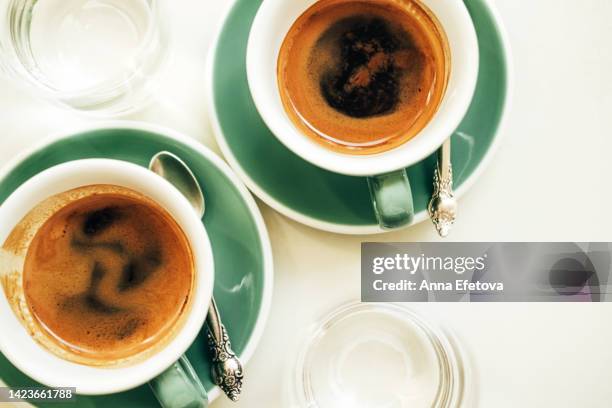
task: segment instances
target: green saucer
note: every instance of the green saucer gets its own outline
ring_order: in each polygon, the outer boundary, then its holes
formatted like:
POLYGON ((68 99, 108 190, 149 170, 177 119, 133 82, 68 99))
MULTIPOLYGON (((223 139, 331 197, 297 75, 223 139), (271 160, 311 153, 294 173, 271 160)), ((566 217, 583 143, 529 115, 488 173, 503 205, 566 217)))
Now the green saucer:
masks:
MULTIPOLYGON (((54 138, 5 169, 0 176, 0 204, 21 184, 38 173, 52 166, 68 161, 87 158, 109 158, 123 160, 146 166, 153 155, 162 150, 173 152, 185 160, 194 172, 204 190, 207 208, 204 220, 215 257, 215 282, 214 295, 231 338, 233 348, 245 363, 250 357, 262 333, 271 300, 272 282, 272 262, 270 245, 262 218, 252 197, 225 163, 208 149, 173 131, 153 126, 121 122, 113 123, 76 133, 66 137, 54 138)), ((156 407, 157 402, 148 386, 144 385, 131 391, 105 396, 77 396, 77 403, 37 403, 38 406, 61 407, 156 407)), ((211 381, 206 337, 203 331, 186 353, 213 400, 220 393, 211 381)), ((15 368, 0 353, 0 379, 10 387, 39 386, 15 368)))
MULTIPOLYGON (((217 140, 227 160, 251 190, 269 205, 287 216, 310 226, 335 232, 360 234, 380 232, 372 207, 366 179, 335 174, 321 169, 303 160, 281 144, 265 125, 255 107, 248 88, 245 61, 246 47, 251 24, 262 0, 237 0, 227 17, 218 37, 209 61, 209 107, 217 140)), ((509 86, 508 49, 499 20, 486 0, 465 0, 477 31, 480 51, 480 70, 476 92, 469 111, 452 138, 455 190, 457 195, 462 194, 482 170, 495 145, 497 131, 505 110, 509 86)), ((436 158, 432 156, 408 169, 413 194, 416 217, 414 223, 426 219, 426 207, 432 192, 432 181, 436 158)))

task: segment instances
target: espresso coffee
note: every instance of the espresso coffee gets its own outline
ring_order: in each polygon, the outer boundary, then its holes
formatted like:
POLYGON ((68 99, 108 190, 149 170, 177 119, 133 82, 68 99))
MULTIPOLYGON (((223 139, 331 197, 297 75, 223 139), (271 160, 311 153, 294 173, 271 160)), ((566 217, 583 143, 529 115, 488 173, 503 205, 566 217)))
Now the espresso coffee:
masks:
MULTIPOLYGON (((165 210, 152 200, 138 193, 121 187, 100 185, 86 187, 65 193, 66 204, 52 214, 37 230, 26 253, 23 271, 23 290, 28 307, 34 320, 49 339, 65 353, 63 357, 75 356, 76 361, 101 365, 123 360, 164 343, 172 336, 189 303, 194 277, 194 264, 188 240, 179 226, 165 210)), ((64 200, 61 194, 54 202, 64 200)))
POLYGON ((319 0, 298 18, 289 31, 281 47, 278 62, 278 85, 285 110, 292 121, 304 134, 338 152, 352 154, 372 154, 392 149, 408 141, 424 128, 436 112, 445 93, 450 63, 448 44, 444 33, 434 15, 417 0, 319 0))

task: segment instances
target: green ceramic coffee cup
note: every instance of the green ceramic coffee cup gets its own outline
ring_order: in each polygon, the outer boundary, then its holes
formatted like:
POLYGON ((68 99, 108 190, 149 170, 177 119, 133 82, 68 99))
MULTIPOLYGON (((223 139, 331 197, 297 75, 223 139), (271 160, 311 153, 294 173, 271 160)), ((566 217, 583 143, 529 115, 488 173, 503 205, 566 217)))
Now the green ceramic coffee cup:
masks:
MULTIPOLYGON (((11 297, 0 296, 0 317, 7 331, 0 339, 0 351, 16 366, 30 377, 49 387, 75 387, 79 394, 99 395, 119 392, 134 388, 148 382, 164 408, 184 408, 207 405, 206 391, 184 355, 199 333, 205 321, 213 290, 215 269, 212 249, 206 229, 186 198, 170 183, 147 169, 126 161, 96 158, 68 161, 49 168, 30 178, 11 194, 0 207, 0 244, 5 240, 31 210, 49 198, 65 192, 88 186, 115 185, 137 192, 151 199, 168 211, 187 238, 193 255, 193 285, 189 295, 190 302, 182 311, 181 320, 172 327, 172 337, 162 344, 152 344, 146 357, 139 355, 129 356, 117 361, 110 360, 106 366, 75 364, 70 358, 71 352, 55 352, 43 342, 35 340, 43 337, 38 326, 32 323, 27 304, 25 291, 20 289, 11 292, 11 297)), ((3 284, 22 281, 24 270, 20 263, 4 262, 0 268, 0 275, 4 277, 3 284)), ((29 243, 25 242, 13 249, 4 248, 3 256, 13 259, 25 259, 29 243)), ((14 287, 21 287, 17 282, 14 287)))
POLYGON ((247 73, 249 88, 258 111, 268 127, 280 142, 303 159, 319 167, 339 174, 368 177, 372 201, 380 226, 386 230, 410 224, 414 216, 414 205, 409 181, 405 169, 423 160, 440 147, 459 125, 470 105, 477 81, 479 58, 477 35, 470 15, 462 0, 443 2, 428 0, 422 1, 437 18, 448 39, 450 67, 446 91, 433 118, 417 135, 397 148, 382 153, 367 155, 355 155, 340 153, 326 147, 301 133, 285 112, 278 87, 277 62, 283 40, 297 18, 313 4, 315 0, 301 0, 289 2, 282 0, 269 0, 262 3, 251 28, 247 49, 247 73))

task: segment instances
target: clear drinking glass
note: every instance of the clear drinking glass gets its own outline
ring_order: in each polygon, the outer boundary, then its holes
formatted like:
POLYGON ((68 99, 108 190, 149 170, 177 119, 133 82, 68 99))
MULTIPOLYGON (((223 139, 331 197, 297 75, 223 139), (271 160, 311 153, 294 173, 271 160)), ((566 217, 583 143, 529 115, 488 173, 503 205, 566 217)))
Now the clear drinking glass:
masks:
POLYGON ((158 0, 0 0, 0 66, 13 78, 25 81, 53 100, 80 110, 105 115, 113 115, 127 113, 141 106, 152 92, 153 80, 165 58, 168 39, 160 19, 158 0))
POLYGON ((471 390, 469 366, 459 345, 449 333, 424 320, 408 309, 398 305, 390 304, 350 303, 335 310, 318 323, 307 338, 298 357, 292 384, 291 407, 320 408, 350 407, 369 408, 454 408, 474 406, 471 390))

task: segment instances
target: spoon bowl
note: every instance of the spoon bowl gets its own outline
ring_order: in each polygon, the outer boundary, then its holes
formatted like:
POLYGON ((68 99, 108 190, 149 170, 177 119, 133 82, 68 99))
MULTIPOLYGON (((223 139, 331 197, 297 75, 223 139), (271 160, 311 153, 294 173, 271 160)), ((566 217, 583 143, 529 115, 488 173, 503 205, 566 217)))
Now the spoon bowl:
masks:
POLYGON ((177 156, 169 152, 163 151, 153 156, 149 164, 149 169, 163 178, 171 182, 188 200, 199 215, 203 218, 205 211, 205 201, 204 196, 195 176, 189 167, 177 156))

